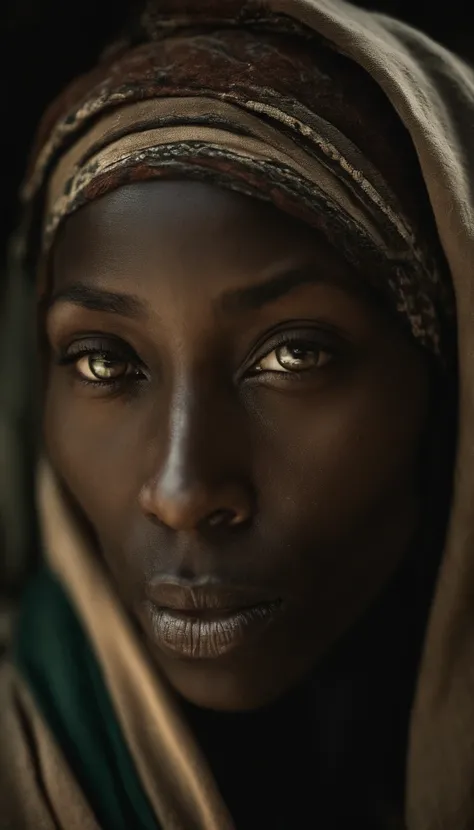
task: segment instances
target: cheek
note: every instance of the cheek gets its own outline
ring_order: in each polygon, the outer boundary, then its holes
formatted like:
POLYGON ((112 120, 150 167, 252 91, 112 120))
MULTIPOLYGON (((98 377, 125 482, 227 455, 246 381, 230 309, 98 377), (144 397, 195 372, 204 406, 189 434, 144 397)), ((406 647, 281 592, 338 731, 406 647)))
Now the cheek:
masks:
POLYGON ((317 395, 313 399, 281 396, 277 402, 272 393, 265 394, 259 409, 259 431, 256 443, 261 459, 259 475, 265 478, 265 485, 261 488, 267 512, 271 511, 279 526, 293 525, 295 537, 306 536, 308 540, 329 549, 347 539, 353 548, 357 539, 365 546, 369 536, 378 537, 380 543, 383 534, 390 538, 412 525, 418 508, 419 455, 427 408, 427 384, 422 377, 401 385, 396 378, 370 377, 317 395))
POLYGON ((99 533, 105 528, 108 533, 118 535, 129 517, 136 500, 140 479, 141 437, 143 433, 140 408, 123 401, 110 401, 73 394, 64 382, 53 374, 48 387, 45 402, 43 431, 49 457, 89 520, 99 533))
POLYGON ((295 625, 299 632, 298 648, 301 653, 321 652, 348 627, 386 586, 410 548, 419 520, 419 465, 421 441, 427 413, 427 383, 414 384, 403 396, 398 385, 387 380, 343 389, 337 394, 319 395, 310 407, 306 399, 295 407, 295 400, 279 400, 276 408, 269 394, 260 410, 259 455, 258 475, 265 483, 260 487, 263 522, 270 548, 280 551, 278 565, 282 585, 288 585, 298 598, 295 625))

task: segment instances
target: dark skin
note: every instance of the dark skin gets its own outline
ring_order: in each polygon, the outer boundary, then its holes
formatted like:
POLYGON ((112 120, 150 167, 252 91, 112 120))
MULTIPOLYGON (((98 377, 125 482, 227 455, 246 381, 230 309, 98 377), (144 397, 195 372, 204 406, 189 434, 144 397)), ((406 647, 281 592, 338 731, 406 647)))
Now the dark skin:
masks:
POLYGON ((189 703, 214 710, 241 711, 263 707, 301 684, 326 653, 350 629, 389 582, 408 551, 420 519, 420 450, 429 410, 429 376, 424 356, 403 329, 369 297, 359 276, 311 230, 265 204, 201 184, 189 182, 156 182, 127 186, 82 209, 66 221, 54 248, 52 297, 46 323, 50 351, 44 415, 45 442, 54 467, 90 525, 119 594, 171 684, 189 703), (144 611, 148 583, 161 574, 256 585, 283 600, 278 622, 244 648, 215 660, 192 661, 166 653, 155 643, 144 611), (218 510, 240 519, 214 528, 206 520, 218 510))

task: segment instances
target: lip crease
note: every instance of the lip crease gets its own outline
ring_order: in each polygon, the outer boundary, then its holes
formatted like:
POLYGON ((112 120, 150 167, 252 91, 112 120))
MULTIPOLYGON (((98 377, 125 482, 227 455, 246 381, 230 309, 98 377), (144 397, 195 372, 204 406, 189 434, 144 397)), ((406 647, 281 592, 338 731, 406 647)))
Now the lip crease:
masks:
POLYGON ((155 642, 166 651, 185 658, 198 659, 213 659, 226 655, 243 645, 266 629, 279 615, 282 605, 281 598, 264 594, 253 587, 224 585, 211 580, 188 581, 160 579, 147 586, 147 597, 144 608, 146 619, 155 642))

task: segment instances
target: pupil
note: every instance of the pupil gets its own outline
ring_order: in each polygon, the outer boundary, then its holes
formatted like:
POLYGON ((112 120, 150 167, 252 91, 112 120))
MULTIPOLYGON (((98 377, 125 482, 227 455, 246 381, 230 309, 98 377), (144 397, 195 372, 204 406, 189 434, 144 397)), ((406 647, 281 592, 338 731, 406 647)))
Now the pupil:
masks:
POLYGON ((302 343, 286 344, 280 349, 278 357, 280 363, 283 367, 297 369, 307 368, 309 366, 315 364, 318 352, 309 345, 302 343))
POLYGON ((106 358, 93 358, 91 362, 91 368, 94 373, 100 375, 109 375, 112 371, 114 366, 113 361, 106 358))
POLYGON ((312 350, 305 347, 304 344, 300 345, 296 344, 289 344, 285 350, 288 358, 296 362, 301 362, 308 359, 313 354, 312 350))
POLYGON ((292 357, 299 359, 300 359, 306 355, 307 355, 308 351, 301 347, 299 346, 295 345, 293 346, 289 346, 289 351, 292 357))

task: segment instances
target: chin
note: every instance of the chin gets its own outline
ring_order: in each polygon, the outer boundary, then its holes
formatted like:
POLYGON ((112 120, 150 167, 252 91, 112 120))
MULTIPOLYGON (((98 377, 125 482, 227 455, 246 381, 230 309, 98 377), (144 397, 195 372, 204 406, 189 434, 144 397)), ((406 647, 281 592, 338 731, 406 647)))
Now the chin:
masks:
POLYGON ((294 685, 290 682, 282 683, 282 677, 276 678, 264 671, 259 672, 257 666, 248 672, 242 671, 242 667, 236 667, 229 665, 217 665, 217 661, 189 661, 177 660, 173 666, 166 660, 159 659, 161 667, 174 690, 189 703, 201 708, 224 712, 244 712, 257 710, 275 702, 289 692, 294 685))

